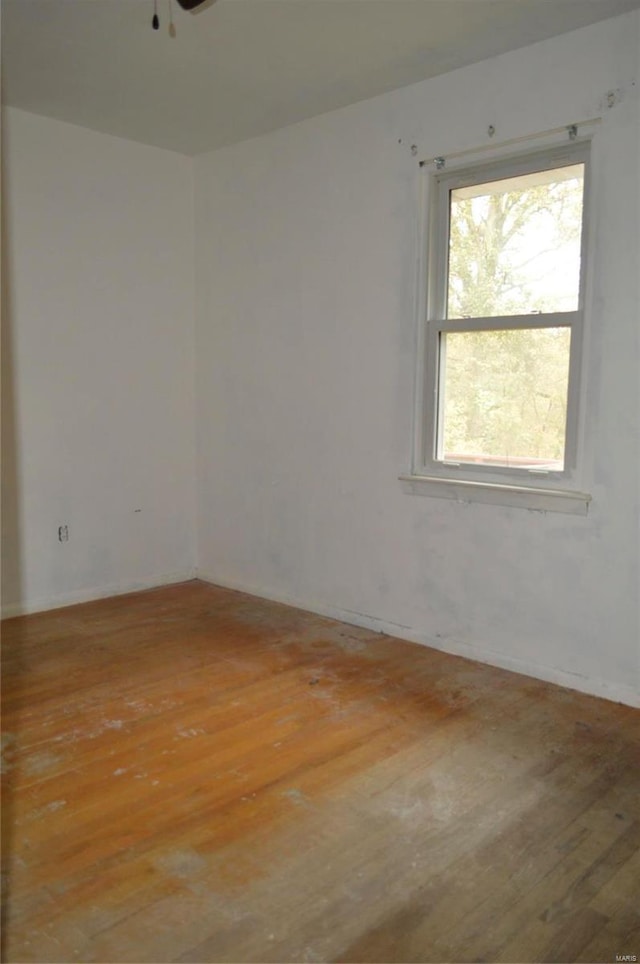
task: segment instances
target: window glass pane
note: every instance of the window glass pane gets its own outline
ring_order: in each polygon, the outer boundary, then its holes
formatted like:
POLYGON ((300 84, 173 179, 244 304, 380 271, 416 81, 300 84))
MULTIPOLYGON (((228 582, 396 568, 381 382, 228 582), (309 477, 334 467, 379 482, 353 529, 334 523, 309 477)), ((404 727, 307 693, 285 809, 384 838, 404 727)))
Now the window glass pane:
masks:
POLYGON ((438 444, 438 459, 488 465, 563 470, 570 346, 570 329, 565 327, 517 330, 479 331, 441 334, 440 384, 442 403, 442 436, 438 444))
POLYGON ((451 190, 450 195, 450 225, 447 318, 479 317, 577 310, 579 296, 584 170, 583 163, 451 190))

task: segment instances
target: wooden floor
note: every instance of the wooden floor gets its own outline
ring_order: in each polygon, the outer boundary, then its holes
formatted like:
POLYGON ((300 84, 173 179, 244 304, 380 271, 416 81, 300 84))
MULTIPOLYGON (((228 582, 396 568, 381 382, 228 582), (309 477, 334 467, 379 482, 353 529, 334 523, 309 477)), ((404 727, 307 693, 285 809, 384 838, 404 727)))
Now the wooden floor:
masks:
POLYGON ((640 714, 633 710, 244 595, 195 582, 4 622, 4 858, 8 879, 4 959, 10 961, 299 961, 390 962, 411 961, 616 961, 616 954, 640 954, 640 714))

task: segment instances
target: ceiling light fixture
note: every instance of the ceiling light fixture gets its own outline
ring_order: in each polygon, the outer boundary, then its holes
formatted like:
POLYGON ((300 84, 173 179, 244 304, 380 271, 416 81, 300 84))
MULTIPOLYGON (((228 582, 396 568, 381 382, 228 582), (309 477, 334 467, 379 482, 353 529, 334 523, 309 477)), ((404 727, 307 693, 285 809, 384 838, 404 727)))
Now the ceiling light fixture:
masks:
POLYGON ((192 11, 202 6, 210 6, 216 0, 178 0, 178 2, 183 9, 187 11, 192 11))
MULTIPOLYGON (((178 0, 179 5, 183 10, 194 13, 213 5, 217 0, 178 0)), ((157 7, 157 0, 154 0, 153 7, 152 28, 157 31, 160 26, 160 22, 157 7)), ((176 36, 176 30, 172 16, 171 0, 169 0, 169 34, 172 38, 176 36)))

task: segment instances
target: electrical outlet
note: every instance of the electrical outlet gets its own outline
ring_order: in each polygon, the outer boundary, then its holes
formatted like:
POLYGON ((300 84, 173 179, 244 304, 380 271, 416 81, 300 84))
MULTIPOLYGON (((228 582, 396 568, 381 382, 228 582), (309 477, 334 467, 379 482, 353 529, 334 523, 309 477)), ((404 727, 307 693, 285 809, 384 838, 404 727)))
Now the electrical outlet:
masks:
POLYGON ((69 529, 68 525, 63 525, 58 528, 58 538, 60 543, 68 542, 69 538, 69 529))

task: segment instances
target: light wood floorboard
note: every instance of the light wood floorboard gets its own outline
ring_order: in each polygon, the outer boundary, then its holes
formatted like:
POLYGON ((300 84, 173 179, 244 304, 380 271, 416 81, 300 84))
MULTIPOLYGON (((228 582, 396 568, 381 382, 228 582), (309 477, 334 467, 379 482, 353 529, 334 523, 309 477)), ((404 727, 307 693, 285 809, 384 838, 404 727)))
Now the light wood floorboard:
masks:
POLYGON ((5 621, 3 625, 3 787, 4 961, 168 962, 320 962, 615 961, 617 955, 640 954, 640 712, 249 596, 194 582, 5 621))

